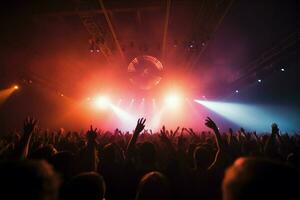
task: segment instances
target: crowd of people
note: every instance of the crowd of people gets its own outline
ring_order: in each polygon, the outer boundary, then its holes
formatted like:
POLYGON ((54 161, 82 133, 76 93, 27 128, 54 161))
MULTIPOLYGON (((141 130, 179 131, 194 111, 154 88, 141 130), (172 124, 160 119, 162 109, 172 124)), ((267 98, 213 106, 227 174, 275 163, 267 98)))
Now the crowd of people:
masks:
POLYGON ((68 199, 105 200, 150 200, 189 199, 193 200, 220 199, 228 200, 273 199, 284 199, 289 200, 300 199, 300 135, 281 134, 277 125, 273 123, 270 134, 256 134, 256 132, 248 132, 242 128, 236 131, 229 129, 226 133, 220 132, 215 122, 208 117, 204 123, 211 131, 198 132, 191 129, 179 127, 175 130, 167 130, 164 126, 159 132, 145 131, 146 118, 139 119, 133 133, 123 132, 117 129, 113 132, 105 132, 92 127, 86 132, 66 132, 62 129, 58 131, 41 130, 38 126, 38 121, 31 118, 25 120, 22 131, 1 135, 0 144, 0 199, 63 200, 68 199))

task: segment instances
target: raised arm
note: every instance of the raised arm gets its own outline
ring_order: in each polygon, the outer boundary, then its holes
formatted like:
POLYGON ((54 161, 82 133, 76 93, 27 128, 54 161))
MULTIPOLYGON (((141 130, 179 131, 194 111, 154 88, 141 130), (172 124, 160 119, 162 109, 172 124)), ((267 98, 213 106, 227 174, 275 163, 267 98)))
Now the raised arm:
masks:
POLYGON ((213 170, 217 168, 225 168, 226 166, 227 160, 226 162, 225 148, 222 140, 221 135, 216 124, 215 123, 211 118, 207 117, 205 124, 207 127, 213 130, 215 136, 217 148, 217 152, 216 153, 215 158, 212 164, 210 165, 209 170, 213 170))
POLYGON ((273 123, 272 126, 272 132, 266 143, 264 147, 264 151, 266 155, 267 154, 271 153, 277 149, 275 149, 276 141, 276 135, 278 138, 278 140, 281 145, 282 143, 282 142, 281 138, 279 134, 279 129, 277 124, 275 123, 273 123))
POLYGON ((96 140, 97 136, 97 128, 93 129, 92 124, 86 134, 87 139, 86 154, 86 169, 84 170, 91 171, 96 171, 97 169, 98 160, 97 151, 97 144, 96 140))
POLYGON ((136 127, 132 136, 128 144, 127 149, 127 153, 126 151, 127 156, 128 156, 132 155, 133 151, 134 151, 136 142, 140 133, 142 132, 145 127, 146 118, 145 120, 145 118, 142 118, 138 119, 136 127))
POLYGON ((224 145, 222 140, 221 135, 217 126, 213 120, 211 118, 207 117, 205 124, 207 127, 213 130, 215 137, 218 150, 219 151, 224 151, 224 145))
POLYGON ((24 122, 23 127, 23 135, 20 140, 19 144, 17 146, 15 151, 14 156, 16 159, 26 159, 28 155, 29 150, 29 146, 32 136, 33 133, 37 125, 38 121, 33 118, 28 117, 24 122))
MULTIPOLYGON (((168 137, 167 134, 165 127, 164 125, 160 131, 159 137, 163 144, 165 144, 168 150, 170 150, 171 154, 173 154, 174 156, 175 150, 172 144, 172 143, 168 137)), ((171 135, 171 137, 175 137, 174 132, 171 135)), ((177 128, 175 132, 177 132, 179 128, 177 128)))

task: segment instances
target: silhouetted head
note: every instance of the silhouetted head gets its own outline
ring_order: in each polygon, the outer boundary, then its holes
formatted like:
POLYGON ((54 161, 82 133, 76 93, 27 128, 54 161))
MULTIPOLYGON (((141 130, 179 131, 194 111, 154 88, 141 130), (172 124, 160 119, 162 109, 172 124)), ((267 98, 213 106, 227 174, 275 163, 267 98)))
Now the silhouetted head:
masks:
POLYGON ((149 142, 145 142, 141 144, 139 148, 140 155, 140 159, 142 163, 146 164, 151 163, 151 164, 155 163, 156 159, 156 154, 155 145, 154 147, 153 143, 149 142))
POLYGON ((202 146, 197 146, 194 151, 194 153, 193 155, 195 167, 198 169, 202 169, 207 170, 211 163, 212 163, 211 154, 208 149, 202 146))
POLYGON ((64 186, 62 190, 61 197, 62 199, 71 200, 100 200, 104 199, 106 189, 105 182, 102 176, 95 172, 86 172, 78 175, 74 177, 64 186))
POLYGON ((139 184, 138 189, 135 200, 166 200, 170 199, 170 191, 169 184, 167 179, 162 173, 154 171, 155 172, 150 172, 143 176, 139 184))
POLYGON ((5 162, 0 164, 0 178, 1 198, 14 199, 19 199, 42 200, 53 200, 57 199, 59 184, 59 179, 57 175, 49 164, 45 161, 15 161, 13 162, 5 162))
POLYGON ((223 182, 223 200, 237 200, 270 199, 295 200, 300 198, 300 175, 298 170, 289 166, 277 163, 271 161, 254 158, 240 158, 227 170, 223 182))
POLYGON ((76 168, 75 157, 71 152, 63 151, 65 152, 61 152, 57 153, 51 157, 50 162, 53 166, 56 171, 62 175, 65 179, 69 179, 71 177, 76 173, 76 168))
POLYGON ((104 162, 114 162, 116 159, 116 154, 117 152, 115 144, 111 143, 107 144, 106 144, 103 149, 101 156, 101 158, 102 158, 104 162))
POLYGON ((57 153, 57 151, 53 145, 49 144, 50 145, 47 145, 43 147, 39 148, 34 152, 31 154, 30 158, 33 159, 44 159, 48 161, 53 155, 57 153))

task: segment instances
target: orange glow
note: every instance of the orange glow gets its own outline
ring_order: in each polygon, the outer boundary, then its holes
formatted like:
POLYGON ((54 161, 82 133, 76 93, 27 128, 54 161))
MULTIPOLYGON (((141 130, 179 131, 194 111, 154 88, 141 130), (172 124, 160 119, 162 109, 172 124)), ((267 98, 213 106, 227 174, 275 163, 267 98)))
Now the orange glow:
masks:
POLYGON ((18 90, 19 88, 19 86, 18 85, 14 85, 13 88, 13 89, 18 90))

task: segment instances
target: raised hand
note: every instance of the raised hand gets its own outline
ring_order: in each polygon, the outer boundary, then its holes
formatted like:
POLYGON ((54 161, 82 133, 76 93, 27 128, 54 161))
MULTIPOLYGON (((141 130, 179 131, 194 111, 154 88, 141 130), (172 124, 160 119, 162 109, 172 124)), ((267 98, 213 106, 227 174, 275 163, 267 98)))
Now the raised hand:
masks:
POLYGON ((133 153, 135 150, 135 145, 139 135, 143 130, 145 128, 145 124, 146 120, 145 118, 142 118, 138 119, 136 127, 134 131, 134 133, 131 138, 128 144, 126 153, 127 157, 128 158, 133 157, 133 153))
POLYGON ((38 121, 33 118, 27 117, 25 121, 24 120, 23 129, 24 133, 19 142, 19 143, 16 148, 14 153, 14 157, 18 159, 26 159, 28 155, 30 142, 31 140, 33 131, 35 130, 37 125, 38 121))
POLYGON ((33 118, 27 117, 25 121, 24 120, 23 128, 24 134, 28 135, 32 133, 35 129, 37 126, 38 120, 37 120, 33 118))
POLYGON ((93 129, 92 125, 91 125, 89 130, 87 131, 86 135, 88 139, 88 140, 93 141, 96 139, 97 135, 97 128, 93 129))
POLYGON ((174 132, 172 136, 173 137, 175 137, 178 132, 180 128, 179 125, 176 130, 174 132))
POLYGON ((189 128, 189 131, 192 136, 196 136, 196 134, 192 128, 189 128))
POLYGON ((145 118, 142 118, 138 119, 136 127, 134 133, 136 134, 140 134, 138 133, 142 132, 145 127, 146 118, 145 120, 145 118))
POLYGON ((207 117, 205 121, 205 125, 209 128, 210 128, 214 130, 218 130, 217 125, 215 123, 211 118, 207 117))
POLYGON ((211 128, 214 132, 216 139, 216 140, 218 151, 224 151, 224 145, 222 140, 221 137, 220 133, 217 126, 213 120, 211 118, 207 117, 207 119, 205 121, 205 125, 209 128, 211 128))
POLYGON ((86 136, 88 140, 85 148, 83 162, 83 170, 88 171, 96 171, 97 169, 98 160, 97 149, 97 144, 96 140, 97 136, 97 128, 93 129, 92 125, 91 125, 89 130, 87 131, 86 136))
POLYGON ((160 131, 160 133, 159 137, 162 141, 167 142, 165 141, 169 140, 167 135, 166 132, 165 126, 164 125, 160 131))
POLYGON ((167 133, 166 134, 166 129, 164 125, 163 124, 162 130, 161 128, 160 133, 166 135, 167 133))

